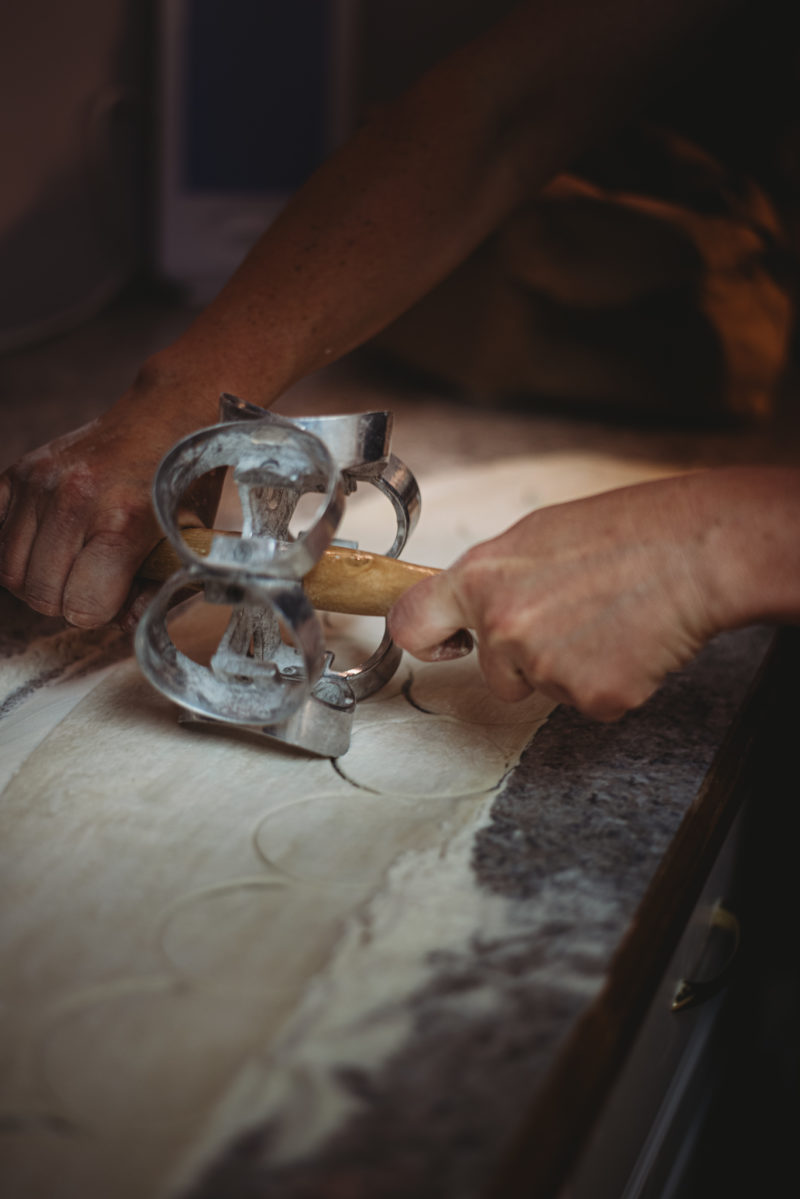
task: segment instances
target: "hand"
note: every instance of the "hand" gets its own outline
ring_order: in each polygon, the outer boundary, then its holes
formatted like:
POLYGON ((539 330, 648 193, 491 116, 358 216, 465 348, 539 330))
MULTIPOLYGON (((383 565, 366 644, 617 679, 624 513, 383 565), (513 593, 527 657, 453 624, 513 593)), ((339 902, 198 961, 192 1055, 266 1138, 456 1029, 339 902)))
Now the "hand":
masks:
MULTIPOLYGON (((115 406, 93 422, 30 453, 0 475, 0 584, 45 615, 62 615, 69 623, 84 628, 96 627, 116 618, 127 601, 128 624, 134 623, 142 604, 134 604, 136 592, 129 594, 136 570, 160 536, 150 497, 152 482, 160 458, 188 429, 179 408, 169 416, 165 405, 158 411, 136 387, 115 406)), ((186 515, 186 523, 204 523, 207 494, 197 498, 186 515)))
POLYGON ((397 643, 422 659, 443 658, 441 642, 462 625, 477 631, 480 664, 489 689, 506 701, 520 700, 537 687, 557 701, 570 703, 591 717, 610 722, 643 703, 668 673, 684 665, 721 626, 715 588, 707 580, 707 530, 703 505, 695 503, 698 475, 647 483, 536 511, 498 537, 472 548, 447 571, 410 589, 390 612, 390 631, 397 643))

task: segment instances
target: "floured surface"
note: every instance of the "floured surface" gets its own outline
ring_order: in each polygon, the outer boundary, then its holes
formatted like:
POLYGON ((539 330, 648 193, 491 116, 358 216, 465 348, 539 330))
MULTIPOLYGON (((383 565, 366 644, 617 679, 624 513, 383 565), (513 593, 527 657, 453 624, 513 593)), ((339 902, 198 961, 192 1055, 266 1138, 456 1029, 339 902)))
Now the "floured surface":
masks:
MULTIPOLYGON (((481 890, 470 863, 476 834, 485 824, 491 797, 553 705, 536 695, 521 705, 503 705, 483 692, 474 656, 458 663, 422 666, 407 659, 394 681, 357 711, 350 752, 337 764, 239 737, 180 728, 173 707, 145 684, 131 660, 86 675, 77 692, 58 670, 49 684, 47 659, 64 652, 38 643, 11 656, 0 677, 0 698, 18 697, 0 729, 7 780, 0 805, 3 1012, 0 1051, 0 1189, 10 1197, 142 1199, 183 1188, 256 1117, 274 1123, 276 1162, 311 1153, 348 1115, 353 1101, 336 1080, 344 1062, 369 1074, 401 1045, 410 1025, 403 998, 425 985, 437 953, 467 954, 474 940, 515 935, 514 905, 481 890), (36 679, 23 698, 19 679, 36 679)), ((533 507, 667 471, 574 454, 540 464, 530 457, 421 479, 425 512, 404 556, 430 565, 446 565, 469 545, 502 529, 533 507)), ((383 548, 386 500, 361 488, 350 507, 350 530, 364 548, 383 548)), ((343 618, 336 635, 352 655, 375 647, 375 623, 343 618)), ((583 997, 600 983, 600 965, 574 982, 583 997)), ((204 635, 197 608, 183 615, 190 638, 204 635)), ((98 650, 88 637, 87 659, 98 650)))

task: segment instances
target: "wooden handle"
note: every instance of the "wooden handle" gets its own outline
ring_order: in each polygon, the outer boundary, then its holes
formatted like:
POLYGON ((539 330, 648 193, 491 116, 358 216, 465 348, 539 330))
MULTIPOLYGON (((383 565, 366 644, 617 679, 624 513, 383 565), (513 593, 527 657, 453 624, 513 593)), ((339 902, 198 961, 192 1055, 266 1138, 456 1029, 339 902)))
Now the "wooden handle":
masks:
MULTIPOLYGON (((331 547, 303 580, 305 589, 313 606, 319 610, 364 615, 385 616, 395 601, 413 584, 439 573, 436 568, 421 566, 365 551, 343 547, 331 547)), ((165 539, 156 546, 139 569, 139 578, 162 583, 183 565, 169 542, 165 539)), ((192 551, 202 556, 208 555, 214 537, 239 534, 201 528, 191 528, 182 531, 183 539, 192 551)))

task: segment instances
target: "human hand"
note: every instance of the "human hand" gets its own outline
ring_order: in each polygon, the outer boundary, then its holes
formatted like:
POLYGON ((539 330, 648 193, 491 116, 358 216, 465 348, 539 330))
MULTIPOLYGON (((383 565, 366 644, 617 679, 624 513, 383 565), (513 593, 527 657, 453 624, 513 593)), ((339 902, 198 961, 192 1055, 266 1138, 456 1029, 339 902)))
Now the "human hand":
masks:
MULTIPOLYGON (((117 617, 122 624, 133 624, 142 606, 131 587, 137 568, 160 536, 150 497, 153 478, 161 457, 188 429, 185 416, 164 406, 157 410, 143 387, 135 388, 98 419, 28 454, 0 475, 0 583, 43 615, 62 616, 70 623, 83 628, 97 627, 117 617)), ((182 516, 186 523, 200 524, 213 514, 213 487, 197 494, 182 516)))
POLYGON ((716 588, 708 571, 706 510, 696 500, 698 474, 643 484, 532 512, 500 536, 472 548, 449 569, 409 590, 395 605, 389 617, 391 635, 398 644, 422 660, 447 657, 440 644, 460 626, 477 632, 480 665, 489 689, 507 702, 525 698, 534 687, 598 720, 611 721, 645 702, 667 674, 685 664, 723 624, 716 588))

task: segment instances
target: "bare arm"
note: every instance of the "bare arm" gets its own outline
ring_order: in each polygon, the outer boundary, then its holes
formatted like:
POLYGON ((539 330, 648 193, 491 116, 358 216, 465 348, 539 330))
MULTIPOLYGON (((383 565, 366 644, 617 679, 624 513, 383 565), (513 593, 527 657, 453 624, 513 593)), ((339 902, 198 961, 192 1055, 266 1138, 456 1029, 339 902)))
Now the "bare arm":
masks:
POLYGON ((297 379, 367 340, 438 283, 514 210, 533 195, 580 150, 629 112, 725 4, 717 0, 535 0, 526 0, 488 34, 447 58, 397 101, 383 109, 300 190, 221 293, 183 338, 153 364, 166 372, 191 370, 265 404, 297 379))
POLYGON ((632 108, 647 88, 725 5, 721 0, 526 0, 488 34, 447 58, 396 102, 384 108, 300 190, 218 296, 179 340, 144 364, 130 390, 97 422, 28 456, 0 478, 0 582, 44 614, 63 614, 76 625, 93 626, 112 618, 123 603, 136 568, 158 536, 148 497, 151 480, 160 457, 181 435, 215 420, 218 395, 226 390, 268 406, 294 381, 368 339, 444 277, 510 212, 532 194, 600 132, 632 108))

